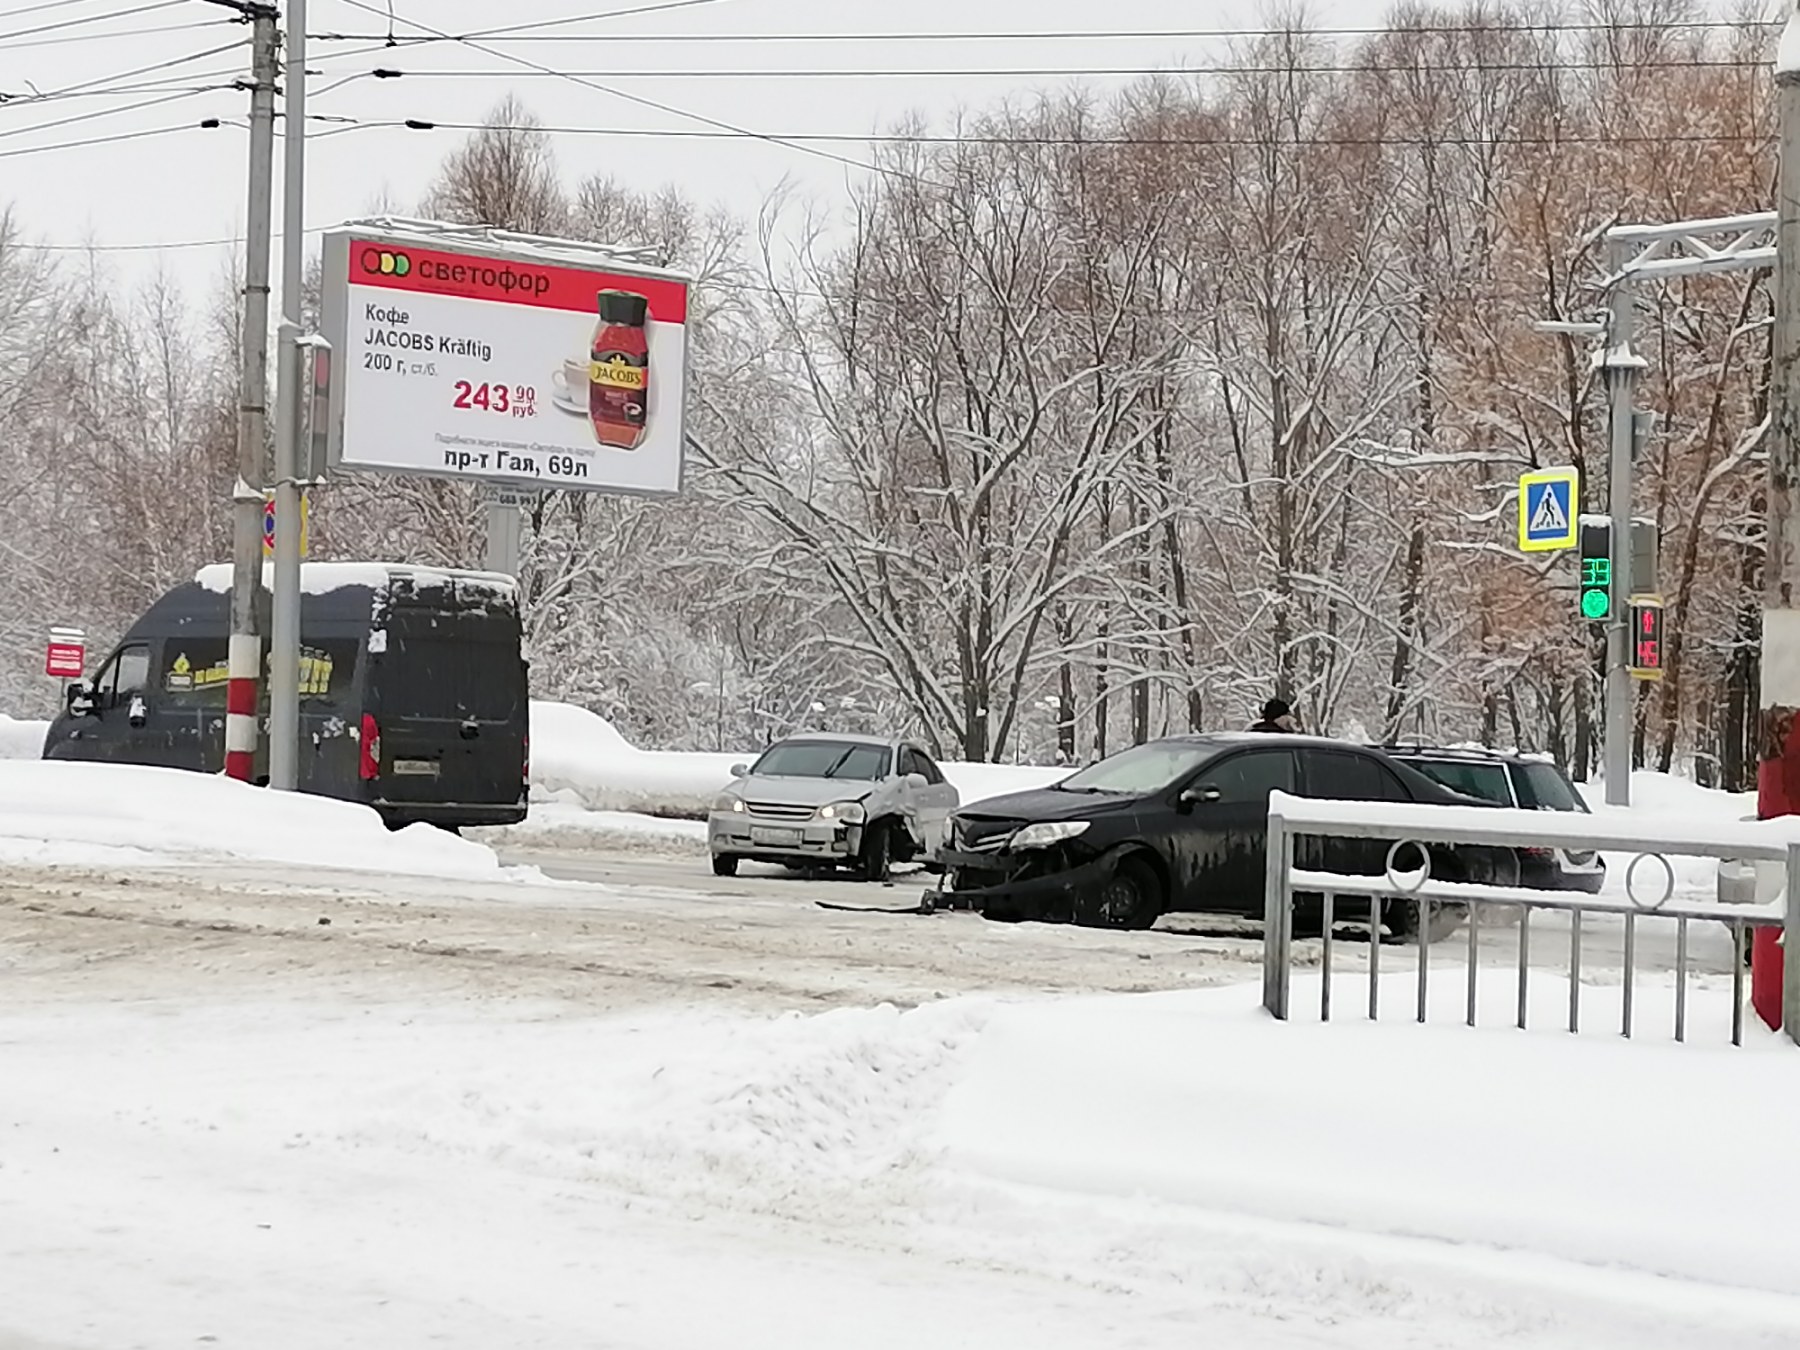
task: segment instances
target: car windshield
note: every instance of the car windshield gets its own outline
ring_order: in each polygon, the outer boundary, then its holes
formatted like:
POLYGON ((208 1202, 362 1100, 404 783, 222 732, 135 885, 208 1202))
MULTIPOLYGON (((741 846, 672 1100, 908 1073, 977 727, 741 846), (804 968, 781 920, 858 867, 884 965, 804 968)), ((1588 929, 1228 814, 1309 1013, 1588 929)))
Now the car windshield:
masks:
POLYGON ((1552 763, 1534 762, 1523 766, 1521 793, 1524 806, 1550 810, 1584 812, 1588 809, 1561 770, 1552 763))
POLYGON ((1477 761, 1408 759, 1404 761, 1442 785, 1460 793, 1506 807, 1514 806, 1504 764, 1477 761))
POLYGON ((764 752, 751 771, 757 776, 840 779, 876 781, 886 776, 890 757, 889 747, 874 744, 825 740, 785 741, 764 752))
POLYGON ((1061 790, 1132 795, 1149 793, 1168 787, 1197 769, 1217 754, 1217 747, 1183 742, 1153 742, 1123 751, 1078 772, 1055 785, 1061 790))

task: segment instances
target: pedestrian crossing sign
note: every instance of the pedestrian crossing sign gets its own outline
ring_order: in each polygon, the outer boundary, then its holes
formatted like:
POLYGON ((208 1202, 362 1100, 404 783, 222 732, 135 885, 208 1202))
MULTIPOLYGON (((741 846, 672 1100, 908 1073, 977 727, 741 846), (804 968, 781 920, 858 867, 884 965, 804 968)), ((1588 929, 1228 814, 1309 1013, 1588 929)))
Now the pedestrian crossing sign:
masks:
POLYGON ((1525 473, 1519 479, 1518 546, 1524 552, 1548 551, 1572 548, 1576 545, 1579 520, 1578 472, 1573 466, 1525 473))

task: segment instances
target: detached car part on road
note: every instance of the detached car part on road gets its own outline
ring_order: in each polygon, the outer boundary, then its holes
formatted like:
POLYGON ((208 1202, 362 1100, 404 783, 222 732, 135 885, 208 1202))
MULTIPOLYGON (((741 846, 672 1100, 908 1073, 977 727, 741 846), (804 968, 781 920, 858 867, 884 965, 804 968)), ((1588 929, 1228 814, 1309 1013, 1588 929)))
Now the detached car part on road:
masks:
POLYGON ((708 834, 714 873, 730 877, 745 860, 800 866, 848 866, 868 880, 886 880, 893 863, 929 859, 960 796, 930 756, 911 742, 854 736, 809 735, 791 738, 769 747, 752 767, 735 766, 733 783, 718 797, 709 816, 708 834))
MULTIPOLYGON (((1271 790, 1324 798, 1482 805, 1367 747, 1312 737, 1237 733, 1169 738, 1137 746, 1082 770, 1050 788, 984 800, 953 815, 940 856, 947 882, 935 903, 977 909, 990 919, 1071 922, 1083 925, 1143 929, 1172 911, 1262 917, 1267 804, 1271 790)), ((1518 859, 1510 849, 1431 845, 1431 873, 1439 879, 1505 885, 1518 882, 1518 859)), ((1389 845, 1381 841, 1301 837, 1296 858, 1302 867, 1355 875, 1378 875, 1386 868, 1389 845)), ((1416 931, 1417 906, 1388 901, 1381 921, 1397 936, 1416 931)), ((1461 909, 1447 905, 1431 919, 1434 938, 1460 923, 1461 909)), ((1399 870, 1419 865, 1403 856, 1395 859, 1399 870)))

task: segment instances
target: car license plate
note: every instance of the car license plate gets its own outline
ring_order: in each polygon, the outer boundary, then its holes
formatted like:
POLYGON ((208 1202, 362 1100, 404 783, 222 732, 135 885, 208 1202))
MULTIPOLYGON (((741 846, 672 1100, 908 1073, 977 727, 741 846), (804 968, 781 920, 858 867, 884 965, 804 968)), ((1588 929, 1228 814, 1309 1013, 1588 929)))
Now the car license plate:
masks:
POLYGON ((396 759, 393 764, 393 770, 396 775, 407 776, 438 776, 441 767, 437 761, 414 759, 396 759))
POLYGON ((753 827, 751 831, 752 843, 767 846, 795 846, 801 842, 801 834, 800 830, 762 827, 753 827))

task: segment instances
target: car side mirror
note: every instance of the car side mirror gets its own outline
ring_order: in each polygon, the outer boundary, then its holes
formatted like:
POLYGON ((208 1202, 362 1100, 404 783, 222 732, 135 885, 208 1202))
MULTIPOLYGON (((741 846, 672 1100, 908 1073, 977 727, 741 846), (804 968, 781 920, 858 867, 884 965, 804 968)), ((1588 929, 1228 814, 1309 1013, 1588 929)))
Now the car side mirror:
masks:
POLYGON ((922 774, 915 772, 904 776, 903 782, 908 788, 921 789, 929 786, 929 780, 922 774))
POLYGON ((1189 806, 1214 803, 1220 800, 1222 795, 1218 787, 1208 786, 1186 788, 1181 794, 1179 799, 1182 805, 1189 806))
POLYGON ((748 777, 750 771, 748 766, 740 763, 732 766, 729 771, 730 775, 733 779, 742 779, 748 777))
POLYGON ((83 684, 76 682, 69 686, 65 694, 66 707, 69 715, 76 717, 87 717, 95 714, 97 705, 94 693, 83 684))

